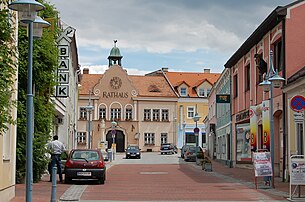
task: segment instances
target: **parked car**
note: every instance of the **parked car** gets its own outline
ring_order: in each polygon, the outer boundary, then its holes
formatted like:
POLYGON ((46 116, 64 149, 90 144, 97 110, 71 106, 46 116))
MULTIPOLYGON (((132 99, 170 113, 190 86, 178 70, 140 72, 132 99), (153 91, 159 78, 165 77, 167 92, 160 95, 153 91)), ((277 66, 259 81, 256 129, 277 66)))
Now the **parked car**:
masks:
MULTIPOLYGON (((187 161, 196 161, 196 148, 195 146, 191 146, 187 148, 184 155, 184 160, 187 161)), ((201 147, 199 145, 197 148, 197 155, 203 155, 203 151, 201 147)))
POLYGON ((73 182, 71 181, 76 179, 97 180, 99 184, 104 184, 106 179, 106 167, 101 150, 97 149, 73 149, 69 154, 68 158, 65 165, 65 183, 70 183, 73 182))
POLYGON ((173 145, 174 144, 169 143, 164 143, 163 145, 162 143, 160 149, 161 155, 166 154, 173 154, 176 152, 174 151, 175 149, 173 145))
POLYGON ((140 159, 141 158, 141 154, 140 150, 138 146, 128 146, 126 150, 125 149, 125 153, 126 159, 132 158, 136 158, 140 159))
POLYGON ((181 158, 184 158, 184 155, 187 149, 192 146, 192 147, 196 147, 193 145, 183 145, 183 147, 181 149, 181 158))

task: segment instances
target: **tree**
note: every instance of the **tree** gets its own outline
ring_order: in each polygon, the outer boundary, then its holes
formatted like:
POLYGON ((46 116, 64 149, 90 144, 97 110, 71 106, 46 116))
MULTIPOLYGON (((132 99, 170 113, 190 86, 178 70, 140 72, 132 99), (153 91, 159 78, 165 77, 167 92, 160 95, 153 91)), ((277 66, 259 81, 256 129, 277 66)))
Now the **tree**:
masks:
MULTIPOLYGON (((54 92, 55 82, 55 73, 58 66, 58 51, 56 41, 59 31, 56 24, 52 24, 52 28, 44 29, 42 38, 38 40, 34 40, 33 49, 33 76, 34 98, 34 127, 33 150, 33 181, 36 182, 40 180, 47 167, 48 158, 46 156, 46 144, 50 138, 50 135, 52 130, 54 114, 55 111, 54 106, 50 99, 54 92)), ((25 28, 19 27, 18 49, 19 53, 18 66, 18 111, 17 138, 16 179, 17 183, 22 181, 25 176, 25 167, 26 159, 25 155, 26 151, 26 108, 27 80, 28 58, 28 39, 25 28)), ((47 8, 39 13, 40 16, 45 19, 55 19, 51 22, 56 22, 58 13, 55 9, 54 5, 50 5, 42 1, 39 3, 43 3, 47 8)))

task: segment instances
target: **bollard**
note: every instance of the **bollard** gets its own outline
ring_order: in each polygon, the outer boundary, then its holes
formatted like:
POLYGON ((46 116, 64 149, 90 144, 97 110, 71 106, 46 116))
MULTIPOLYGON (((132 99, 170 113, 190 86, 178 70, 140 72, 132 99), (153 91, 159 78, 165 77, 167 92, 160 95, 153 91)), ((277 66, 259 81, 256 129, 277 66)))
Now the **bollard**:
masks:
POLYGON ((56 202, 56 179, 57 171, 57 167, 53 167, 52 172, 52 183, 51 198, 51 202, 56 202))
POLYGON ((109 149, 108 152, 108 157, 111 163, 112 161, 112 150, 109 149))

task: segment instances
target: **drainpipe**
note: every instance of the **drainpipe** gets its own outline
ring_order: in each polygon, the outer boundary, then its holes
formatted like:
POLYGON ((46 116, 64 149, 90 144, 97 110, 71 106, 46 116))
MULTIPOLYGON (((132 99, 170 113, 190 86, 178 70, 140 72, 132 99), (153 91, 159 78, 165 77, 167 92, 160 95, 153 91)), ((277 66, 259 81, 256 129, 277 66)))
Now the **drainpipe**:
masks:
MULTIPOLYGON (((287 153, 287 146, 286 146, 288 142, 287 143, 286 120, 286 93, 282 93, 283 112, 283 151, 283 158, 282 179, 283 183, 285 181, 286 165, 286 158, 288 158, 287 153)), ((286 62, 285 58, 286 54, 285 43, 286 43, 285 36, 286 29, 285 22, 285 18, 283 18, 282 23, 282 42, 283 68, 283 78, 286 78, 286 62)))

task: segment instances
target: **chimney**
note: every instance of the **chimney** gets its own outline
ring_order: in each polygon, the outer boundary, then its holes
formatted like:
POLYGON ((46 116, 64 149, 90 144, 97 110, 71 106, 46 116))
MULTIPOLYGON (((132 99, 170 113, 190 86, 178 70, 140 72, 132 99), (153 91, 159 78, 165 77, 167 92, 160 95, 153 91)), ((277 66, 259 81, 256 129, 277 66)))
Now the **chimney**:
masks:
POLYGON ((204 71, 204 73, 210 73, 210 69, 205 68, 204 71))
POLYGON ((89 74, 89 68, 84 68, 83 70, 83 74, 89 74))
POLYGON ((162 67, 162 71, 164 72, 168 72, 168 68, 166 67, 162 67))

